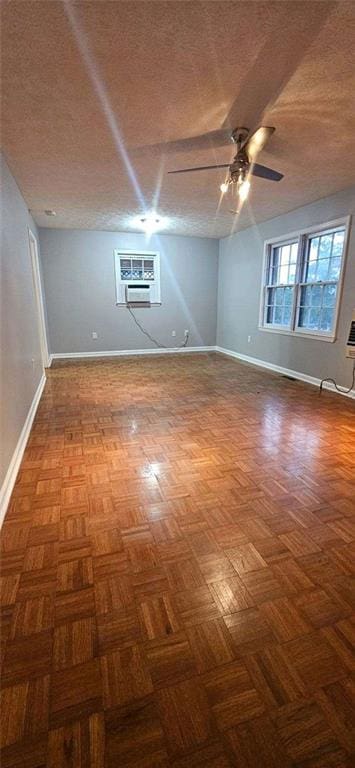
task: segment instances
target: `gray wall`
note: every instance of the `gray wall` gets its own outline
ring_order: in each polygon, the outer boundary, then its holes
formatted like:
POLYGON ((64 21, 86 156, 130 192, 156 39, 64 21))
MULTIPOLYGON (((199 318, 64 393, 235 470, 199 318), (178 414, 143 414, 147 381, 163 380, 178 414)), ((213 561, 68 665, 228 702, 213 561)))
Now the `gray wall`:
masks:
POLYGON ((355 214, 355 188, 351 188, 287 214, 250 228, 220 241, 218 300, 217 344, 224 348, 319 378, 334 376, 342 386, 350 383, 353 362, 345 358, 345 348, 352 310, 355 306, 355 220, 352 221, 338 328, 337 340, 333 343, 266 332, 258 330, 264 240, 288 234, 301 228, 323 223, 350 214, 355 214), (248 344, 248 335, 252 338, 248 344))
POLYGON ((4 479, 35 393, 42 375, 42 367, 35 300, 29 248, 28 227, 36 234, 36 227, 28 211, 27 207, 3 157, 0 152, 1 200, 1 291, 0 384, 1 389, 0 406, 1 447, 0 456, 0 488, 4 479))
POLYGON ((152 342, 139 331, 126 307, 116 306, 113 252, 115 248, 158 250, 161 256, 161 290, 162 306, 136 309, 135 314, 153 336, 166 346, 172 347, 182 342, 185 328, 190 330, 189 346, 215 345, 216 339, 218 254, 218 240, 163 235, 152 237, 149 241, 141 234, 70 230, 40 229, 41 254, 47 309, 51 353, 84 352, 154 348, 152 342), (92 331, 98 332, 98 340, 92 340, 92 331), (176 330, 176 338, 171 337, 172 330, 176 330))

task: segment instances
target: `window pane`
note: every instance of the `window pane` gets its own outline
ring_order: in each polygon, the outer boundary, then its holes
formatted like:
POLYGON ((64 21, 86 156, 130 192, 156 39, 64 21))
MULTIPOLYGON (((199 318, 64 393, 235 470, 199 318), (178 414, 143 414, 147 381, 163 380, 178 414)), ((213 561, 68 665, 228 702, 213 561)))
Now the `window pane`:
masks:
POLYGON ((310 330, 316 331, 320 330, 325 331, 331 331, 333 326, 337 289, 337 285, 326 285, 322 286, 316 285, 302 287, 298 327, 306 328, 310 330))
POLYGON ((323 298, 323 307, 331 307, 335 306, 337 290, 337 286, 335 285, 326 285, 325 287, 324 285, 323 298))
POLYGON ((288 282, 288 266, 287 264, 285 265, 281 265, 280 268, 279 273, 280 271, 279 278, 279 283, 282 284, 287 284, 288 282))
POLYGON ((273 267, 277 267, 279 263, 279 253, 280 249, 277 247, 273 247, 272 250, 272 265, 273 267))
POLYGON ((332 280, 338 280, 340 275, 341 263, 341 258, 339 257, 332 257, 330 264, 329 275, 329 279, 332 280))
POLYGON ((305 278, 308 281, 313 281, 316 279, 317 267, 317 261, 309 261, 308 265, 307 266, 305 278))
POLYGON ((297 258, 298 242, 297 242, 285 245, 273 247, 271 253, 268 278, 271 285, 283 285, 295 282, 296 272, 296 264, 297 258))
POLYGON ((278 282, 278 277, 279 257, 279 253, 280 249, 278 247, 272 249, 271 260, 270 262, 271 266, 270 271, 270 275, 269 279, 271 284, 277 284, 278 282))
POLYGON ((321 330, 328 331, 332 331, 334 312, 334 308, 323 308, 321 315, 321 322, 320 326, 321 330))
POLYGON ((154 280, 154 263, 153 259, 145 259, 144 262, 144 279, 147 280, 154 280))
POLYGON ((299 326, 302 327, 308 327, 309 323, 309 316, 310 310, 305 307, 300 307, 299 320, 299 326))
POLYGON ((291 287, 279 287, 267 289, 266 323, 269 324, 283 326, 290 326, 293 306, 293 293, 294 289, 291 287))
POLYGON ((278 305, 282 305, 283 301, 283 295, 284 289, 281 287, 279 287, 275 289, 275 303, 278 305))
POLYGON ((280 255, 280 248, 274 248, 273 252, 272 271, 272 284, 276 286, 279 281, 279 277, 280 255))
POLYGON ((267 292, 268 293, 267 298, 267 304, 270 305, 274 304, 275 302, 275 289, 273 288, 269 288, 267 292))
POLYGON ((310 305, 311 301, 311 286, 303 286, 301 290, 301 298, 300 302, 301 306, 310 305))
POLYGON ((143 259, 133 259, 132 262, 132 279, 141 279, 143 275, 142 260, 143 259))
POLYGON ((322 287, 320 286, 312 286, 311 291, 311 304, 314 308, 314 306, 320 307, 322 302, 322 287))
POLYGON ((131 279, 131 259, 120 259, 121 279, 122 280, 127 280, 131 279))
POLYGON ((266 318, 266 322, 272 324, 273 322, 274 311, 275 293, 275 289, 272 288, 267 290, 267 299, 266 318))
POLYGON ((290 260, 290 245, 286 245, 281 248, 281 265, 288 265, 290 260))
POLYGON ((275 307, 274 318, 274 323, 280 325, 282 324, 282 306, 277 306, 275 307))
POLYGON ((266 322, 272 324, 273 322, 273 306, 269 306, 267 307, 266 322))
POLYGON ((289 273, 289 277, 288 281, 289 283, 293 283, 295 282, 296 274, 296 263, 292 263, 290 264, 289 273))
POLYGON ((343 230, 339 232, 330 233, 319 236, 311 237, 309 240, 308 255, 306 261, 305 275, 304 279, 308 282, 323 282, 329 280, 337 280, 340 274, 341 260, 345 232, 343 230))
POLYGON ((292 306, 294 289, 291 287, 286 287, 284 290, 284 302, 285 306, 292 306))
POLYGON ((343 229, 343 231, 335 232, 334 234, 333 241, 332 256, 335 257, 335 256, 340 257, 342 256, 344 242, 345 232, 343 229))
POLYGON ((320 320, 320 309, 318 308, 312 308, 310 309, 309 320, 309 326, 310 328, 315 330, 319 328, 320 320))
POLYGON ((292 309, 292 306, 288 305, 285 305, 283 311, 283 325, 287 325, 288 326, 290 325, 292 309))
POLYGON ((331 234, 329 234, 321 236, 320 240, 319 249, 319 259, 328 258, 330 257, 332 248, 332 239, 333 239, 331 234))
POLYGON ((330 263, 329 259, 323 259, 318 261, 317 268, 316 280, 320 281, 324 281, 328 279, 329 263, 330 263))
POLYGON ((309 256, 309 261, 316 260, 317 260, 318 254, 319 241, 319 237, 315 237, 310 239, 309 256))

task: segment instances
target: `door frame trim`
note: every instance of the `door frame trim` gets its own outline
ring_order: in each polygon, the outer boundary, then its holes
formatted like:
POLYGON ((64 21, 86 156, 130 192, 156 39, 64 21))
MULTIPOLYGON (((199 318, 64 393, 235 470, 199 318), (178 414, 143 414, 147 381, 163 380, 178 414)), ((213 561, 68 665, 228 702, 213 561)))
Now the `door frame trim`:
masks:
POLYGON ((50 366, 50 357, 48 347, 47 333, 45 317, 44 303, 40 270, 39 264, 38 245, 37 238, 29 227, 28 229, 29 243, 29 248, 35 297, 37 312, 39 334, 41 353, 43 368, 46 368, 50 366))

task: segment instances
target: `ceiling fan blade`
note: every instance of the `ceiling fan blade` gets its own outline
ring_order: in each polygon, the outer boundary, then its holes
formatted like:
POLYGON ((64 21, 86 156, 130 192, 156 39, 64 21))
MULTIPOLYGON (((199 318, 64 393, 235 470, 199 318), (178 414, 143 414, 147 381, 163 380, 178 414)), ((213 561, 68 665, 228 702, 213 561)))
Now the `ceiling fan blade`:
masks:
POLYGON ((219 165, 212 165, 197 167, 187 168, 174 170, 172 171, 168 171, 169 174, 185 173, 189 172, 207 170, 212 169, 225 168, 229 168, 229 164, 221 164, 219 165))
POLYGON ((177 153, 201 150, 205 149, 209 150, 226 145, 231 144, 231 130, 223 128, 207 132, 207 133, 179 139, 131 148, 130 152, 140 156, 151 156, 151 152, 177 153))
POLYGON ((244 146, 247 152, 249 158, 252 163, 256 158, 257 154, 262 150, 268 140, 275 131, 275 127, 266 126, 262 126, 256 130, 245 143, 244 146))
POLYGON ((262 165, 256 163, 251 166, 251 174, 258 177, 266 179, 272 181, 280 181, 284 175, 274 170, 262 165))

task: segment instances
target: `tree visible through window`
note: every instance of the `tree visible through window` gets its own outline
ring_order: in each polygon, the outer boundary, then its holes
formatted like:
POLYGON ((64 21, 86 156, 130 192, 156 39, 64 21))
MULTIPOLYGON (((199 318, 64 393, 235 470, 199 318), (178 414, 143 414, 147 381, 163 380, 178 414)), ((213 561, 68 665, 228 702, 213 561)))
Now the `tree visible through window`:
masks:
POLYGON ((303 282, 301 283, 300 304, 298 318, 298 327, 318 331, 331 332, 334 325, 334 321, 338 286, 340 276, 345 234, 345 229, 322 235, 313 236, 308 238, 304 266, 303 282))
POLYGON ((298 241, 277 246, 272 248, 269 264, 268 275, 266 312, 266 322, 270 324, 282 326, 289 326, 291 321, 291 317, 294 298, 294 286, 296 278, 296 272, 298 241))

